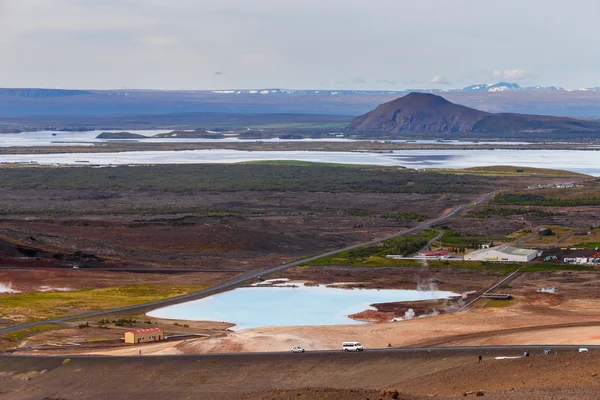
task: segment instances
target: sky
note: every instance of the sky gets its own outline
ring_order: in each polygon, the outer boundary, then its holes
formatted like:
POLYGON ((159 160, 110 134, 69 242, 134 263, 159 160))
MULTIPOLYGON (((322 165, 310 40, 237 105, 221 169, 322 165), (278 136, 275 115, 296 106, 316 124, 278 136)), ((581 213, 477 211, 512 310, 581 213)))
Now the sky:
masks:
POLYGON ((100 89, 132 89, 136 88, 190 90, 240 88, 259 88, 397 90, 412 88, 458 88, 477 83, 508 81, 523 85, 560 86, 570 89, 600 86, 600 54, 598 50, 600 1, 588 0, 220 0, 0 0, 0 87, 30 87, 100 89))

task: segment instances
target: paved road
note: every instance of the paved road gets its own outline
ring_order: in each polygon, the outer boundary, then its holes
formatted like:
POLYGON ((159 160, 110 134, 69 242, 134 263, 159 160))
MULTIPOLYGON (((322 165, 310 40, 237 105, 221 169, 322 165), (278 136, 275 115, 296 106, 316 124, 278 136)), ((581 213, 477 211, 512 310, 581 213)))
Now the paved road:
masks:
MULTIPOLYGON (((470 204, 466 204, 457 207, 448 213, 432 220, 427 221, 414 227, 396 234, 330 251, 314 256, 275 267, 269 269, 257 271, 250 271, 234 278, 226 282, 207 289, 176 297, 148 303, 109 310, 96 311, 77 315, 33 322, 0 329, 0 335, 38 326, 47 324, 62 323, 83 318, 90 318, 103 315, 116 313, 141 311, 149 308, 157 308, 175 304, 190 300, 194 300, 232 289, 245 283, 262 275, 266 276, 275 273, 312 261, 341 252, 351 250, 365 246, 372 246, 387 240, 415 233, 421 231, 446 220, 454 216, 470 204)), ((485 202, 497 193, 491 191, 473 203, 475 205, 485 202)))
MULTIPOLYGON (((232 353, 192 354, 164 355, 147 355, 142 357, 147 358, 167 358, 171 357, 182 358, 207 358, 211 359, 220 358, 237 358, 241 359, 271 357, 299 357, 315 355, 338 354, 348 354, 348 356, 372 355, 377 354, 381 356, 406 353, 432 353, 436 352, 469 353, 485 355, 486 352, 494 352, 496 356, 504 354, 513 355, 521 355, 527 350, 530 354, 541 353, 546 349, 551 349, 555 354, 558 350, 565 351, 577 351, 581 348, 585 348, 590 351, 600 351, 600 346, 594 345, 519 345, 515 346, 468 346, 446 347, 392 348, 367 349, 360 353, 351 352, 346 353, 341 350, 325 350, 307 351, 302 354, 294 354, 290 352, 266 352, 232 353)), ((12 355, 0 354, 0 359, 17 358, 32 358, 39 359, 43 358, 54 359, 64 359, 66 355, 12 355)), ((68 355, 72 359, 100 359, 137 358, 140 356, 117 356, 95 355, 68 355)))
POLYGON ((443 236, 443 230, 439 230, 437 235, 433 238, 420 250, 416 254, 420 253, 421 252, 428 251, 432 248, 430 247, 443 236))

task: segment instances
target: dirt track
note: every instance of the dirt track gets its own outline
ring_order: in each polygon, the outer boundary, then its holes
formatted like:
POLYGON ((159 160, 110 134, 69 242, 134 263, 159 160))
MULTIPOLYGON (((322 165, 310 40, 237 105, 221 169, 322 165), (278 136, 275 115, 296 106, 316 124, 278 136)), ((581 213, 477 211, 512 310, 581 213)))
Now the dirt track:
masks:
POLYGON ((477 363, 479 353, 449 351, 425 353, 400 353, 378 352, 359 354, 275 354, 222 356, 102 358, 21 358, 0 358, 0 398, 15 400, 51 398, 68 400, 91 399, 221 399, 243 398, 250 399, 320 398, 353 399, 380 398, 375 396, 381 388, 398 388, 406 399, 463 397, 464 392, 484 391, 486 398, 503 399, 564 399, 566 393, 577 394, 580 399, 594 399, 600 386, 599 370, 600 354, 579 354, 572 351, 560 352, 556 355, 544 356, 537 351, 529 358, 496 360, 492 357, 522 355, 522 350, 484 352, 484 363, 477 363), (341 389, 336 397, 324 397, 332 391, 325 388, 341 389))

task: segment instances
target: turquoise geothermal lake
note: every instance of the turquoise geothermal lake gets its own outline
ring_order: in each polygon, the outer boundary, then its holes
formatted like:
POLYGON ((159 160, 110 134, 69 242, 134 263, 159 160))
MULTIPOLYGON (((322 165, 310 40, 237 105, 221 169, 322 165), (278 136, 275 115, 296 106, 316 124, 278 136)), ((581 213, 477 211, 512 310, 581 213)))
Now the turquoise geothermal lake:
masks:
POLYGON ((235 323, 234 330, 271 326, 297 326, 320 325, 360 324, 365 322, 351 320, 348 316, 371 308, 370 305, 376 303, 441 299, 457 296, 459 294, 443 291, 393 290, 359 289, 342 289, 333 287, 319 286, 311 287, 299 286, 297 287, 253 287, 241 288, 202 299, 158 309, 147 314, 151 317, 200 321, 221 321, 235 323))

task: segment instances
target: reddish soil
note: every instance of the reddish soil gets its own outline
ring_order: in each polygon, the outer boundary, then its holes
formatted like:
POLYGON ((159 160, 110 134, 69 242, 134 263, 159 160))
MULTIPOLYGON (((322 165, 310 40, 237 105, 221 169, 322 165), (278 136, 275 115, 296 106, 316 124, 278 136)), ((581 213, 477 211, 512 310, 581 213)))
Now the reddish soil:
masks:
POLYGON ((334 266, 330 267, 301 267, 289 269, 270 278, 288 278, 293 281, 306 281, 313 284, 323 284, 346 283, 342 286, 375 289, 408 289, 453 291, 457 293, 480 290, 488 287, 499 279, 501 275, 492 270, 462 270, 451 268, 430 268, 420 265, 420 261, 415 261, 415 267, 389 267, 383 268, 334 266))
POLYGON ((382 312, 375 310, 367 310, 347 316, 355 320, 357 320, 377 323, 378 322, 388 322, 396 317, 396 313, 390 312, 382 312))
POLYGON ((470 398, 483 391, 484 398, 517 400, 560 399, 596 399, 600 385, 599 354, 580 354, 570 351, 560 351, 557 355, 543 356, 539 350, 532 351, 529 358, 496 360, 496 356, 522 356, 522 351, 505 351, 490 352, 435 352, 405 353, 375 352, 360 354, 292 354, 224 356, 75 358, 4 358, 0 360, 0 398, 16 400, 52 398, 69 400, 82 399, 116 400, 138 398, 153 399, 227 399, 238 398, 247 400, 324 399, 390 399, 381 390, 398 390, 400 399, 409 400, 470 398), (478 355, 484 355, 483 363, 477 362, 478 355))

